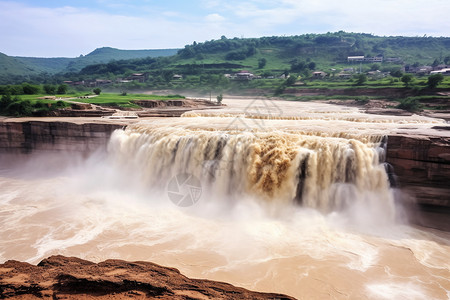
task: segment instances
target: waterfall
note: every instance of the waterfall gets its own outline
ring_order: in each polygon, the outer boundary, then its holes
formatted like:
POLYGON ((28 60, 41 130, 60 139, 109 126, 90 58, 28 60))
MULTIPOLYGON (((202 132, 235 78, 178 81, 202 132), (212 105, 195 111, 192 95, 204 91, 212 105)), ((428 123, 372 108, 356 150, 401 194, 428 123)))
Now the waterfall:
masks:
POLYGON ((383 162, 385 139, 381 136, 353 136, 341 133, 337 134, 275 130, 268 132, 229 130, 214 130, 139 124, 130 126, 124 130, 118 130, 113 133, 108 150, 117 164, 135 174, 141 183, 153 188, 164 188, 173 176, 180 174, 191 174, 198 178, 210 198, 221 198, 238 199, 243 195, 255 197, 261 201, 278 205, 293 203, 327 212, 336 211, 355 204, 370 207, 375 203, 385 214, 394 215, 388 175, 383 162))

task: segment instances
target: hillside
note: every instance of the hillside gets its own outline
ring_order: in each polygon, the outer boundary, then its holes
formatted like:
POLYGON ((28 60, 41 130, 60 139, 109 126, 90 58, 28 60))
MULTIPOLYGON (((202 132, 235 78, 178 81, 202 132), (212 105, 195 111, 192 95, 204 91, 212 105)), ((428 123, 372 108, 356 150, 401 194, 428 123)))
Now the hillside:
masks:
POLYGON ((0 53, 0 74, 4 74, 19 75, 26 74, 30 72, 33 72, 33 69, 29 66, 18 60, 12 57, 6 55, 2 53, 0 53))
MULTIPOLYGON (((429 37, 381 37, 368 34, 361 34, 339 32, 324 34, 310 34, 288 37, 268 37, 244 39, 233 38, 229 39, 223 36, 220 40, 215 40, 187 45, 174 56, 166 59, 158 60, 132 60, 117 61, 112 64, 98 64, 89 66, 81 71, 80 75, 104 75, 108 74, 121 75, 125 70, 153 72, 155 74, 163 74, 162 70, 188 75, 228 73, 244 69, 249 70, 256 74, 280 74, 286 70, 299 73, 306 69, 330 72, 334 69, 340 69, 351 67, 359 68, 359 63, 348 63, 347 56, 381 57, 385 59, 380 67, 388 68, 398 68, 404 64, 429 65, 436 63, 449 63, 450 57, 450 38, 444 37, 437 38, 429 37), (390 59, 394 62, 386 62, 390 59)), ((371 64, 365 64, 366 68, 371 64)))
MULTIPOLYGON (((58 82, 65 80, 75 81, 102 78, 111 79, 126 78, 134 72, 147 73, 149 81, 169 82, 174 74, 198 76, 208 74, 222 75, 228 73, 234 73, 243 69, 264 77, 275 76, 289 72, 307 76, 313 71, 318 70, 336 74, 347 68, 361 68, 360 62, 348 62, 347 56, 363 56, 376 59, 382 58, 383 62, 362 64, 362 68, 368 70, 372 68, 387 72, 400 69, 403 65, 411 65, 415 66, 450 63, 450 37, 383 37, 360 33, 348 33, 341 31, 336 33, 318 34, 308 34, 286 37, 279 36, 241 39, 237 38, 229 39, 222 35, 221 39, 186 45, 183 49, 155 50, 122 50, 106 47, 97 49, 87 55, 76 58, 32 58, 16 57, 12 59, 23 65, 15 74, 21 74, 25 76, 22 81, 26 80, 37 83, 47 80, 58 82), (51 74, 60 73, 55 77, 32 77, 42 71, 51 74)), ((0 83, 13 83, 1 79, 1 75, 6 73, 0 72, 0 83)), ((15 82, 21 81, 17 78, 15 82)))
POLYGON ((63 72, 76 72, 89 65, 94 64, 110 62, 112 60, 133 59, 150 57, 169 56, 176 54, 178 49, 139 50, 123 50, 107 47, 99 48, 86 55, 75 58, 67 58, 63 57, 53 58, 21 57, 12 57, 4 54, 0 54, 0 77, 8 75, 17 75, 24 76, 43 73, 53 74, 63 72))

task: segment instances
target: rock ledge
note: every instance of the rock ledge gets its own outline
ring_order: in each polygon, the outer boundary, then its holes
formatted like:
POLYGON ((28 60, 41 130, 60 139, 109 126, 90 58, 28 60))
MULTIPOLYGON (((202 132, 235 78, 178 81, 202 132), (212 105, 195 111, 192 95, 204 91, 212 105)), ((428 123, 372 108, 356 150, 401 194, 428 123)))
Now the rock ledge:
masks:
POLYGON ((254 292, 222 282, 198 279, 190 279, 180 273, 177 269, 165 267, 149 262, 129 262, 121 260, 107 260, 98 264, 74 257, 52 256, 40 262, 37 266, 22 262, 10 260, 0 266, 0 298, 27 299, 119 299, 127 298, 146 299, 295 299, 288 296, 280 294, 254 292))

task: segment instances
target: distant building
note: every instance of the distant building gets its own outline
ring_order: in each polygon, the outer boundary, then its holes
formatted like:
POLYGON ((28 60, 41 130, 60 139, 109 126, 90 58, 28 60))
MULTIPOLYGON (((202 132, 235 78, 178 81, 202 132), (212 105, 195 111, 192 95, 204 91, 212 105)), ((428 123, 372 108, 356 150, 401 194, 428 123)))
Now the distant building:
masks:
POLYGON ((381 62, 379 63, 383 62, 383 57, 381 56, 377 56, 375 57, 370 57, 364 58, 364 62, 381 62))
POLYGON ((84 86, 89 87, 95 87, 110 84, 112 83, 112 80, 100 79, 97 79, 93 80, 88 80, 84 81, 84 86))
POLYGON ((404 61, 399 57, 389 57, 385 59, 385 62, 396 63, 401 63, 404 61))
POLYGON ((434 74, 441 74, 443 75, 450 76, 450 68, 444 68, 444 69, 432 71, 429 73, 433 75, 434 74))
POLYGON ((72 86, 84 85, 85 83, 85 81, 64 81, 64 83, 72 86))
POLYGON ((340 78, 351 78, 352 76, 352 74, 341 72, 336 75, 340 78))
POLYGON ((312 77, 315 78, 323 78, 327 76, 328 74, 324 72, 320 71, 316 71, 312 73, 312 77))
POLYGON ((424 75, 429 74, 432 70, 433 72, 433 67, 429 66, 423 66, 417 67, 409 66, 405 66, 405 71, 406 73, 410 73, 420 75, 424 75))
POLYGON ((244 80, 242 81, 248 80, 252 80, 254 78, 254 74, 246 70, 243 70, 235 74, 235 79, 238 80, 244 80))
POLYGON ((448 68, 450 68, 450 66, 448 66, 444 64, 440 64, 438 65, 433 67, 433 71, 436 71, 448 68))
POLYGON ((134 81, 137 81, 142 83, 146 81, 148 77, 148 73, 134 73, 127 77, 126 79, 134 81))
POLYGON ((184 77, 183 76, 178 74, 174 74, 173 77, 174 80, 180 80, 184 77))
POLYGON ((374 62, 383 62, 383 57, 381 56, 372 57, 358 56, 348 56, 347 60, 349 61, 347 62, 363 62, 367 63, 374 62))
POLYGON ((133 81, 131 80, 124 79, 122 78, 117 78, 116 81, 116 83, 128 83, 133 81))
POLYGON ((364 56, 348 56, 348 62, 364 62, 364 56))

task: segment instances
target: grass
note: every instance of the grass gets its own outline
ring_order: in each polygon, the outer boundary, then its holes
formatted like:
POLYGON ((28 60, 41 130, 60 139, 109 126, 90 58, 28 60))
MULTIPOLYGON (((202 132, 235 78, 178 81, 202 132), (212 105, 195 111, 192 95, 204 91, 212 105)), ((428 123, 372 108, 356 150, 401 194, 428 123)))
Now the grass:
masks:
POLYGON ((37 103, 49 104, 53 104, 57 102, 57 101, 61 101, 66 104, 64 105, 66 106, 70 106, 69 102, 64 101, 65 98, 76 97, 76 95, 51 95, 39 94, 37 95, 18 95, 18 97, 22 100, 29 100, 33 105, 37 103), (55 100, 47 99, 37 99, 42 97, 46 97, 47 96, 55 96, 56 98, 55 100))
POLYGON ((117 106, 125 108, 139 108, 139 106, 130 101, 137 100, 161 100, 163 101, 168 100, 179 99, 183 99, 186 97, 179 95, 170 95, 164 96, 156 95, 134 94, 129 94, 125 95, 109 93, 103 93, 95 97, 89 98, 82 98, 74 100, 74 101, 93 104, 104 106, 117 106))
POLYGON ((134 94, 128 94, 124 96, 119 94, 109 93, 103 93, 95 97, 89 98, 77 98, 86 95, 86 93, 72 93, 74 94, 56 95, 56 100, 46 99, 39 99, 37 98, 48 96, 43 94, 35 95, 20 95, 19 97, 23 100, 29 100, 33 105, 37 103, 48 104, 54 104, 58 101, 62 101, 64 103, 64 107, 70 106, 70 102, 66 102, 69 101, 88 103, 103 106, 114 106, 126 108, 139 108, 141 107, 131 102, 131 101, 136 100, 168 100, 185 98, 184 96, 178 95, 170 95, 164 96, 156 95, 134 94))

